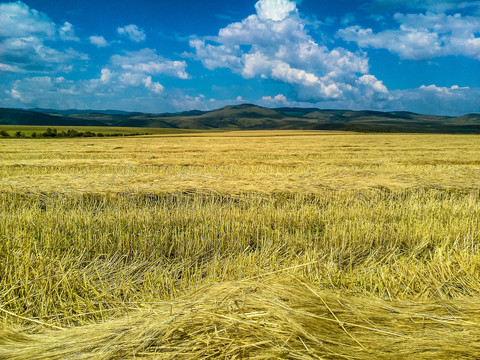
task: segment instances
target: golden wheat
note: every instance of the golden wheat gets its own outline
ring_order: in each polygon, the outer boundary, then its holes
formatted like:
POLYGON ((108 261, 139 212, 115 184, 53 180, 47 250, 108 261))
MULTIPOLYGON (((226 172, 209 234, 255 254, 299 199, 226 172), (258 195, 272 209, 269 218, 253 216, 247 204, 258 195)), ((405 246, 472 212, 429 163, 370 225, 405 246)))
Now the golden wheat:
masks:
MULTIPOLYGON (((162 327, 148 334, 129 332, 129 342, 152 341, 158 335, 173 347, 162 358, 197 356, 251 356, 299 358, 372 358, 388 358, 396 350, 399 358, 408 358, 416 351, 423 353, 417 358, 440 358, 447 355, 473 359, 474 329, 479 323, 477 301, 480 291, 480 144, 478 136, 454 135, 350 134, 327 132, 240 132, 236 133, 122 138, 34 140, 26 139, 0 139, 0 316, 6 327, 0 334, 0 358, 11 358, 102 358, 97 351, 117 336, 115 328, 125 326, 125 315, 139 317, 138 326, 146 326, 145 311, 167 311, 151 308, 155 302, 174 301, 170 306, 200 307, 212 315, 198 315, 196 327, 186 331, 198 331, 199 337, 177 337, 162 327), (215 302, 218 297, 203 298, 191 290, 201 286, 215 286, 213 292, 253 283, 261 287, 272 281, 278 284, 262 298, 266 301, 272 292, 285 290, 285 300, 299 292, 277 277, 300 277, 304 292, 312 294, 333 291, 341 303, 326 306, 347 315, 355 331, 335 325, 343 340, 329 327, 322 336, 312 330, 311 315, 300 321, 296 306, 303 309, 314 299, 295 297, 287 311, 286 304, 254 311, 269 313, 268 325, 282 330, 261 342, 264 332, 254 332, 267 324, 250 323, 233 337, 231 352, 200 352, 204 340, 224 345, 208 325, 231 315, 200 301, 215 302), (419 327, 405 333, 416 338, 417 351, 393 338, 368 342, 368 324, 387 324, 388 332, 400 333, 408 316, 396 319, 397 312, 419 303, 438 304, 423 321, 426 336, 419 327), (70 356, 51 346, 60 335, 67 344, 74 331, 58 334, 59 329, 98 321, 107 322, 82 329, 86 348, 70 347, 70 356), (449 321, 458 321, 458 327, 448 327, 441 303, 453 311, 449 321), (281 352, 280 340, 290 332, 297 338, 281 352), (362 304, 385 302, 369 314, 361 312, 362 304), (450 331, 472 334, 460 345, 457 334, 450 331), (306 320, 310 328, 301 331, 293 325, 306 320), (24 334, 50 328, 36 339, 24 334), (445 331, 431 327, 436 315, 445 331), (8 329, 12 326, 23 326, 20 334, 8 329), (324 346, 328 337, 339 346, 324 346), (187 296, 188 301, 174 302, 179 296, 187 296), (280 319, 285 311, 295 317, 280 319), (448 340, 440 347, 439 335, 448 340), (347 305, 357 295, 360 301, 347 305), (429 351, 432 346, 444 352, 429 351), (390 311, 380 311, 388 304, 390 311)), ((130 358, 156 350, 125 347, 119 354, 105 350, 105 359, 130 358)), ((219 329, 232 325, 219 322, 219 329)))

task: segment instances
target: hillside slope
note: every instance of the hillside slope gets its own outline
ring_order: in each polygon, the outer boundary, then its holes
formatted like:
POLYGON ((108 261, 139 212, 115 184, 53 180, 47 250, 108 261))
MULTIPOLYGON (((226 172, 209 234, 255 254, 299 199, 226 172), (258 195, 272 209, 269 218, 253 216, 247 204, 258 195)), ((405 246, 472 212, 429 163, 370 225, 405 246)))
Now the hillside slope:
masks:
POLYGON ((456 117, 425 115, 402 111, 387 112, 373 111, 331 110, 312 108, 276 108, 272 109, 250 104, 228 106, 211 111, 200 111, 196 110, 177 113, 170 113, 154 114, 134 112, 126 112, 110 110, 103 111, 83 110, 67 110, 61 111, 46 109, 23 110, 0 108, 0 125, 34 125, 57 126, 104 126, 191 129, 262 130, 288 129, 313 130, 336 130, 370 132, 406 132, 429 133, 480 133, 480 114, 468 114, 456 117))

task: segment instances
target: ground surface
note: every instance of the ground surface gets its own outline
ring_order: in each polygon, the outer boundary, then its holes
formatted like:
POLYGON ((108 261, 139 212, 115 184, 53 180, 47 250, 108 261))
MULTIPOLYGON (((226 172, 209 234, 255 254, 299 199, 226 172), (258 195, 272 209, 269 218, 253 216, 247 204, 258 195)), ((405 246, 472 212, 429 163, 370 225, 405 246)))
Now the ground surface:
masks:
POLYGON ((184 357, 343 358, 400 358, 456 358, 475 359, 479 352, 480 232, 480 137, 473 135, 442 135, 362 134, 333 132, 263 131, 245 132, 158 135, 144 137, 75 139, 0 139, 0 289, 0 315, 4 325, 0 335, 0 359, 53 358, 175 358, 184 357), (63 348, 55 343, 62 336, 63 348))

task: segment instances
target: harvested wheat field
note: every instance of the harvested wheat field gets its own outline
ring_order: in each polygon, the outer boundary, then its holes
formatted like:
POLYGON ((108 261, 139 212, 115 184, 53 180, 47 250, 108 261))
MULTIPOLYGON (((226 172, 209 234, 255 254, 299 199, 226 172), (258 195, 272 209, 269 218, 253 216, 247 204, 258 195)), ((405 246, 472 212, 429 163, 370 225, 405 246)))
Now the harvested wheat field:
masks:
POLYGON ((0 359, 193 359, 197 358, 322 359, 480 359, 480 137, 473 135, 366 134, 312 131, 257 131, 243 132, 166 135, 121 138, 31 139, 0 139, 0 359))

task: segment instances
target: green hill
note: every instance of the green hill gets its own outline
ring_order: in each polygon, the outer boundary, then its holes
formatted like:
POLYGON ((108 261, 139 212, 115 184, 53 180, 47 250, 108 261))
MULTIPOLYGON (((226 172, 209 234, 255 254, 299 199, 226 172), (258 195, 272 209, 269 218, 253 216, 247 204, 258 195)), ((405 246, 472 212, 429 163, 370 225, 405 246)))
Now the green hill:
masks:
POLYGON ((262 130, 287 129, 316 130, 338 130, 368 132, 406 132, 429 133, 480 133, 480 114, 468 114, 456 117, 426 115, 403 111, 385 112, 367 110, 363 111, 321 109, 313 108, 276 108, 272 109, 250 104, 227 106, 211 111, 200 111, 196 110, 177 113, 155 114, 109 110, 104 111, 84 110, 62 110, 43 109, 25 110, 0 108, 0 125, 89 126, 100 126, 189 129, 262 130))

